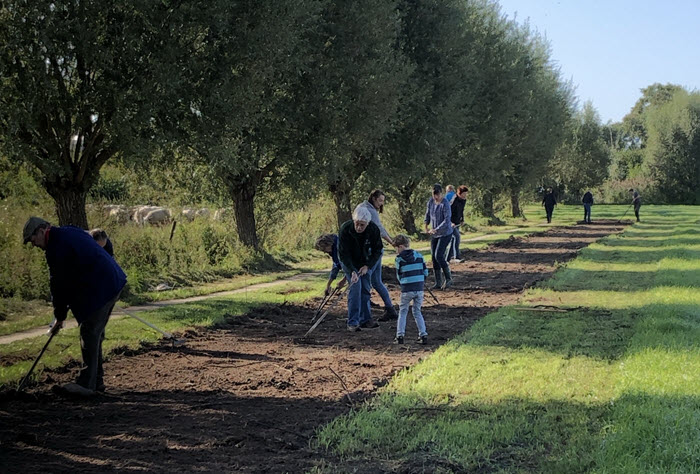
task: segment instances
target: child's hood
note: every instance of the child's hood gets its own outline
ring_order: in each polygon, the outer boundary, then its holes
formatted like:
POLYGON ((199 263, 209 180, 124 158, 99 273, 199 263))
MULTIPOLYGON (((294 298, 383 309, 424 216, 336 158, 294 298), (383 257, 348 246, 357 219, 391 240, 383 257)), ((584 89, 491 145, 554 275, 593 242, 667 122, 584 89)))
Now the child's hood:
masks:
POLYGON ((408 263, 412 263, 416 261, 416 255, 414 250, 412 249, 405 249, 405 250, 399 253, 399 257, 400 257, 405 261, 408 263))

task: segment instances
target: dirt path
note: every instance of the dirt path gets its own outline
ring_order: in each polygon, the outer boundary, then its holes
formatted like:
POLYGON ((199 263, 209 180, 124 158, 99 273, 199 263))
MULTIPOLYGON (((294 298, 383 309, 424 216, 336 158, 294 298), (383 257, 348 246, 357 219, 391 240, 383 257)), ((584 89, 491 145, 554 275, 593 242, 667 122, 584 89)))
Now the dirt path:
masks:
MULTIPOLYGON (((305 272, 286 278, 270 282, 251 285, 234 290, 229 290, 198 296, 167 300, 139 305, 130 306, 125 309, 117 308, 112 312, 111 320, 127 317, 126 312, 135 314, 180 304, 190 303, 215 298, 223 297, 276 286, 289 282, 298 281, 316 277, 325 274, 324 272, 305 272)), ((47 331, 47 326, 30 329, 3 336, 0 336, 0 345, 7 344, 28 338, 46 335, 47 331)), ((67 320, 64 324, 64 329, 74 328, 78 326, 77 321, 72 318, 67 320)))
MULTIPOLYGON (((48 375, 30 401, 7 396, 0 398, 0 472, 29 472, 41 469, 50 472, 86 471, 233 472, 304 472, 321 462, 325 454, 314 450, 310 442, 316 429, 370 396, 397 371, 417 361, 494 309, 517 302, 524 288, 552 275, 555 263, 572 259, 579 249, 608 234, 621 231, 623 226, 611 223, 555 229, 523 239, 512 239, 462 254, 463 262, 453 266, 454 289, 436 294, 443 304, 435 308, 427 298, 424 313, 430 337, 430 346, 413 344, 415 328, 409 317, 405 346, 392 346, 394 326, 385 322, 380 328, 351 334, 345 330, 344 308, 339 308, 315 331, 312 343, 300 343, 318 300, 302 305, 267 306, 241 317, 230 318, 225 326, 189 333, 187 347, 173 349, 164 344, 148 351, 115 357, 106 366, 108 394, 88 402, 57 400, 48 389, 53 384, 71 380, 75 368, 48 375)), ((399 290, 392 270, 385 266, 384 278, 396 302, 399 290)))

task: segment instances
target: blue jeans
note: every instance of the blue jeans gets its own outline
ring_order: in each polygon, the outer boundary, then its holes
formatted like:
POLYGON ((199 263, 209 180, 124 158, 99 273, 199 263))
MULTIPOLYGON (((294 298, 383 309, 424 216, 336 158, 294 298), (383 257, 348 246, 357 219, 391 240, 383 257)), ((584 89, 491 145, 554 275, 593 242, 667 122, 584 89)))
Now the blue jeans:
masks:
POLYGON ((584 222, 590 222, 591 218, 591 204, 589 203, 584 203, 584 222))
POLYGON ((461 240, 461 235, 459 230, 459 226, 455 226, 452 231, 450 249, 450 255, 451 259, 458 259, 460 253, 459 248, 461 240))
POLYGON ((409 306, 413 301, 413 307, 412 312, 419 332, 419 336, 428 336, 427 332, 425 322, 421 312, 421 308, 424 300, 424 291, 415 291, 411 292, 401 292, 399 317, 397 324, 397 336, 404 336, 409 306))
MULTIPOLYGON (((383 300, 385 307, 389 308, 393 306, 390 295, 386 287, 382 281, 382 260, 380 255, 379 260, 371 270, 371 274, 370 279, 372 288, 374 288, 383 300)), ((382 254, 383 256, 383 249, 382 254)))
POLYGON ((343 265, 342 268, 344 273, 347 277, 349 286, 348 291, 348 313, 347 326, 357 326, 371 319, 370 301, 371 281, 370 283, 371 272, 367 273, 358 280, 355 284, 351 284, 352 272, 343 265))
POLYGON ((446 259, 448 246, 452 237, 452 233, 439 237, 435 237, 431 239, 431 248, 432 264, 434 269, 440 268, 443 269, 449 269, 449 265, 446 259))

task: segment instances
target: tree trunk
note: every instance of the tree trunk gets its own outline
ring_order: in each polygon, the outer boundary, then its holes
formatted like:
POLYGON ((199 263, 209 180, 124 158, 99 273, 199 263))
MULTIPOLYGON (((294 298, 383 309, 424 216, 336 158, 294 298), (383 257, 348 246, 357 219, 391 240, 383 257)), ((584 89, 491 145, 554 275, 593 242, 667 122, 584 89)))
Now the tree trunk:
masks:
POLYGON ((83 186, 66 188, 57 186, 49 186, 46 191, 54 198, 56 212, 60 226, 71 225, 88 230, 88 225, 85 207, 87 191, 81 188, 83 186))
POLYGON ((511 189, 511 198, 512 216, 513 218, 522 217, 522 212, 520 207, 519 198, 519 194, 520 194, 519 190, 511 189))
POLYGON ((399 189, 399 196, 398 203, 400 216, 403 227, 410 236, 418 233, 417 229, 415 225, 415 216, 411 207, 411 201, 412 195, 418 185, 411 180, 399 189))
POLYGON ((497 226, 504 225, 504 222, 497 217, 495 215, 493 197, 493 192, 488 190, 483 192, 482 209, 482 215, 488 218, 488 225, 497 226))
POLYGON ((493 194, 489 191, 484 191, 483 193, 481 211, 483 216, 488 218, 490 221, 494 219, 495 215, 493 204, 493 194))
POLYGON ((254 199, 256 192, 256 187, 255 183, 238 181, 236 186, 231 188, 236 225, 239 238, 243 244, 256 250, 258 250, 259 243, 256 229, 256 225, 254 209, 254 199))
POLYGON ((329 188, 333 196, 336 207, 336 211, 338 224, 338 229, 345 222, 352 218, 352 214, 350 196, 351 186, 350 186, 343 182, 337 182, 332 185, 329 188))

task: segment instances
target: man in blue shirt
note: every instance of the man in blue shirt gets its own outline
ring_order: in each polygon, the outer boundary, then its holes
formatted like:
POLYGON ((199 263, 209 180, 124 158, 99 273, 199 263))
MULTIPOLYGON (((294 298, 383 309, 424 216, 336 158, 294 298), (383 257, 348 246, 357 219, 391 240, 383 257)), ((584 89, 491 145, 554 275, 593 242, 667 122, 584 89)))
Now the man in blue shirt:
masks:
POLYGON ((85 230, 73 226, 53 227, 46 221, 37 217, 30 217, 23 228, 23 242, 29 243, 44 250, 49 268, 51 293, 56 321, 50 331, 55 334, 61 329, 70 309, 79 324, 82 356, 84 364, 76 382, 65 385, 64 390, 70 393, 83 396, 92 396, 97 391, 104 391, 102 360, 102 343, 105 328, 115 304, 126 283, 126 275, 112 257, 100 247, 85 230))

